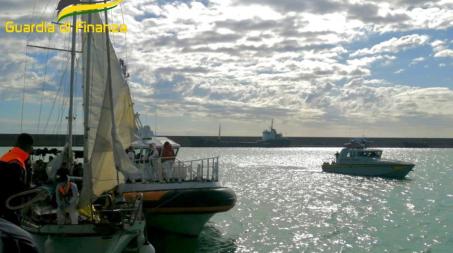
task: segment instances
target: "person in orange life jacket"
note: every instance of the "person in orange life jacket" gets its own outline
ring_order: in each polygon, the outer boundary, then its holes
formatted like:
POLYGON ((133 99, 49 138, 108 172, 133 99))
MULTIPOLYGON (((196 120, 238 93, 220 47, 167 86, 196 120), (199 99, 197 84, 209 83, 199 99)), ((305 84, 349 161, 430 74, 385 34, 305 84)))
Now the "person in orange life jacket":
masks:
POLYGON ((69 171, 63 162, 63 166, 58 170, 57 174, 58 178, 57 177, 58 183, 56 189, 57 215, 57 224, 61 225, 65 224, 66 218, 66 213, 70 215, 71 224, 78 224, 78 213, 77 209, 78 201, 79 194, 78 189, 76 184, 70 181, 69 177, 69 171))
POLYGON ((2 156, 0 158, 0 217, 1 217, 15 224, 19 224, 19 219, 18 215, 15 211, 9 210, 6 206, 6 201, 10 196, 26 190, 30 187, 31 171, 29 164, 29 157, 33 150, 33 139, 31 135, 23 133, 18 136, 14 147, 2 156))

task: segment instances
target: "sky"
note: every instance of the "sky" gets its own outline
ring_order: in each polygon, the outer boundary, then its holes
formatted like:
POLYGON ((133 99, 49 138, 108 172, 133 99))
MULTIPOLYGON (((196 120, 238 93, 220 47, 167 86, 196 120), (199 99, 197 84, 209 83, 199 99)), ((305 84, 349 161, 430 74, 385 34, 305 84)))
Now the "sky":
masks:
MULTIPOLYGON (((129 32, 111 37, 118 56, 126 61, 130 75, 129 82, 136 111, 140 113, 142 122, 149 125, 161 135, 217 135, 221 123, 223 136, 257 136, 274 121, 274 126, 286 136, 357 136, 380 137, 453 137, 453 0, 322 0, 312 1, 290 0, 124 0, 120 6, 110 11, 111 23, 126 23, 129 32)), ((69 54, 27 47, 26 43, 67 49, 71 46, 69 34, 13 34, 4 32, 4 22, 11 20, 17 23, 55 21, 57 0, 0 0, 0 133, 17 133, 23 131, 34 133, 65 133, 68 98, 68 75, 69 54)), ((76 132, 82 132, 81 77, 76 77, 76 132)))

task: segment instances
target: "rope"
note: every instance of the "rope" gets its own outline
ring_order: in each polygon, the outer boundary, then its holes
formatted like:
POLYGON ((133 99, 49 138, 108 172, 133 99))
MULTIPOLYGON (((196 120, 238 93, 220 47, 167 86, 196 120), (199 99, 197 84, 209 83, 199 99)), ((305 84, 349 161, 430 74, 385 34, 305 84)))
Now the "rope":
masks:
POLYGON ((51 108, 50 112, 47 119, 44 129, 48 129, 48 126, 55 107, 56 102, 60 92, 61 92, 63 85, 64 78, 66 74, 69 64, 69 58, 67 58, 66 65, 64 69, 64 71, 60 79, 59 83, 59 87, 56 93, 55 94, 51 108))
MULTIPOLYGON (((124 33, 124 37, 125 49, 125 61, 128 62, 128 48, 127 37, 127 33, 124 33)), ((123 5, 124 4, 120 3, 120 7, 122 20, 122 23, 125 24, 125 22, 123 10, 123 5)))
MULTIPOLYGON (((20 131, 23 132, 23 126, 24 110, 25 98, 26 82, 27 64, 28 63, 27 59, 28 53, 28 48, 29 47, 25 46, 25 61, 24 65, 23 84, 22 94, 21 111, 21 116, 20 127, 20 131)), ((28 44, 28 38, 27 36, 26 44, 28 44)))
MULTIPOLYGON (((22 98, 21 105, 21 116, 20 127, 20 131, 23 132, 23 122, 24 114, 25 100, 26 80, 27 66, 28 60, 27 62, 28 51, 28 47, 27 47, 30 37, 32 33, 30 33, 26 36, 25 51, 25 58, 23 80, 22 98)), ((33 5, 32 16, 34 16, 36 9, 36 4, 38 0, 37 0, 33 2, 33 5)))
POLYGON ((9 197, 6 201, 6 207, 11 210, 16 210, 24 208, 29 206, 37 202, 38 202, 42 201, 48 198, 49 194, 49 193, 46 189, 42 188, 35 188, 35 189, 24 191, 13 195, 9 197), (10 203, 14 198, 26 196, 30 194, 34 194, 37 193, 35 197, 32 198, 32 199, 21 204, 16 206, 12 206, 10 203))
MULTIPOLYGON (((38 119, 37 130, 38 135, 40 132, 40 127, 42 111, 44 94, 44 90, 46 82, 46 78, 48 70, 48 64, 49 54, 49 50, 47 50, 46 53, 45 65, 43 81, 41 88, 40 104, 39 109, 38 119)), ((49 35, 48 40, 48 46, 50 47, 51 42, 51 38, 49 35)))

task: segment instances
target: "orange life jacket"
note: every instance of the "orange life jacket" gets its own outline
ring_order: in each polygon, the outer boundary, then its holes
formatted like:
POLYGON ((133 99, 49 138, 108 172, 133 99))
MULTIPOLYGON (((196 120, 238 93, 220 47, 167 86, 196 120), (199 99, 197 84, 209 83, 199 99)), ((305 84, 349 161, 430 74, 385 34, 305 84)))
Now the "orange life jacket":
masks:
POLYGON ((71 189, 72 183, 70 182, 66 183, 64 185, 60 186, 58 190, 62 197, 66 197, 68 195, 72 195, 71 189))
POLYGON ((21 166, 21 168, 25 170, 26 168, 26 161, 29 157, 29 154, 21 149, 17 147, 13 147, 10 151, 4 154, 0 159, 1 162, 9 163, 15 161, 21 166))

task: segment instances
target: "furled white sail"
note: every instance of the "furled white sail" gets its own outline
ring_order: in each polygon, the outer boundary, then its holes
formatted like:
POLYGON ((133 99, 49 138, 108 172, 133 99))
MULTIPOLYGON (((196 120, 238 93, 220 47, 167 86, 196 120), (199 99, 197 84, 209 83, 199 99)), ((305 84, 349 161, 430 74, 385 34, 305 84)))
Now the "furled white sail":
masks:
POLYGON ((53 160, 48 163, 46 169, 46 173, 49 180, 53 181, 56 179, 57 171, 61 168, 64 161, 67 157, 68 151, 68 145, 66 144, 63 149, 63 151, 56 156, 55 156, 53 160))
MULTIPOLYGON (((127 156, 124 149, 131 144, 136 130, 133 106, 128 85, 123 77, 120 64, 110 41, 106 47, 106 33, 92 33, 91 40, 90 72, 89 83, 85 83, 84 88, 89 87, 89 99, 85 98, 85 104, 88 100, 89 105, 88 120, 88 138, 85 152, 87 152, 89 162, 84 168, 83 183, 81 201, 81 205, 85 205, 104 192, 112 189, 126 178, 132 178, 139 173, 127 156), (112 133, 112 119, 111 115, 112 105, 110 101, 108 78, 107 50, 110 50, 111 79, 112 91, 113 107, 117 133, 112 133)), ((83 64, 85 68, 87 64, 87 37, 85 33, 83 36, 83 64)), ((92 24, 103 24, 99 14, 92 14, 92 24)), ((83 16, 83 21, 87 21, 87 16, 83 16)))

